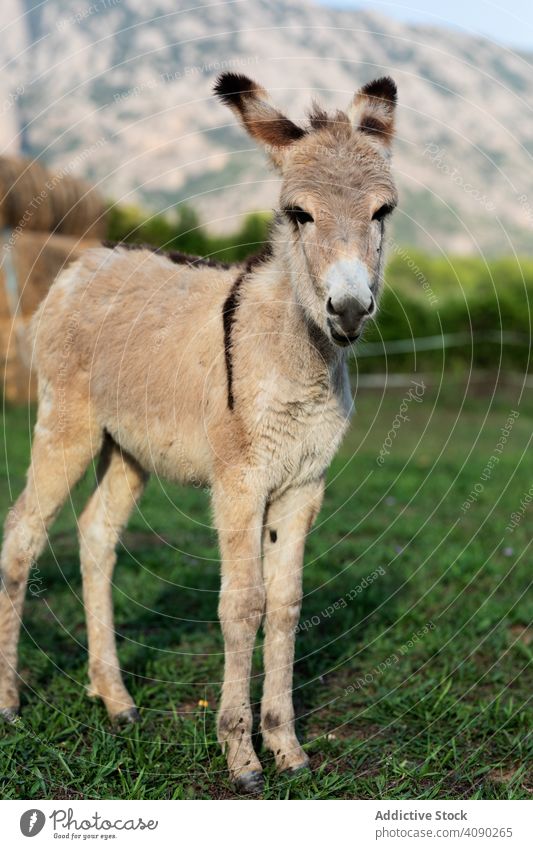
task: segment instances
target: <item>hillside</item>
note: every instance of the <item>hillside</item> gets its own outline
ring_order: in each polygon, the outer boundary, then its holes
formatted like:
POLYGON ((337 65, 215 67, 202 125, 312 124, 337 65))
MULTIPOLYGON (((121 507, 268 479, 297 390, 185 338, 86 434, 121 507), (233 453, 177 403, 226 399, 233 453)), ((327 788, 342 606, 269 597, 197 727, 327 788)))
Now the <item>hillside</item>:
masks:
POLYGON ((490 42, 445 29, 408 26, 368 12, 337 11, 302 0, 234 0, 190 9, 181 0, 158 0, 148 6, 139 0, 95 0, 91 2, 5 0, 3 36, 0 46, 3 71, 0 87, 0 148, 41 157, 47 163, 99 181, 106 196, 160 210, 186 200, 198 208, 204 220, 216 230, 233 229, 240 214, 251 209, 270 209, 275 200, 277 180, 228 112, 209 96, 213 81, 220 69, 236 69, 260 80, 294 119, 302 118, 313 95, 332 107, 345 106, 359 84, 387 72, 399 83, 400 105, 396 167, 402 202, 395 224, 395 239, 435 251, 529 252, 533 225, 533 131, 531 58, 490 42))

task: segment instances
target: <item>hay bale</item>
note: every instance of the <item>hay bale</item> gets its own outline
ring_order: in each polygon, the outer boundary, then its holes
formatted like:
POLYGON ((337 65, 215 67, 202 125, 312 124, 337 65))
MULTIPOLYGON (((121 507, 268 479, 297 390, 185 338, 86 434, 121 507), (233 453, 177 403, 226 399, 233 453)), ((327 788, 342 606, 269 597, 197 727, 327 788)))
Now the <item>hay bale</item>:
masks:
POLYGON ((86 181, 72 176, 66 171, 53 174, 36 161, 10 157, 0 157, 0 226, 6 228, 79 235, 88 238, 105 238, 107 223, 106 206, 99 192, 86 181))
POLYGON ((14 228, 18 226, 30 229, 47 231, 51 229, 53 222, 51 204, 41 197, 41 193, 45 186, 47 174, 44 168, 37 162, 31 162, 27 160, 8 157, 0 157, 0 223, 2 227, 14 228))
MULTIPOLYGON (((61 210, 62 216, 59 227, 58 232, 67 235, 82 235, 87 238, 105 237, 107 227, 106 208, 99 194, 88 182, 65 175, 58 186, 63 191, 63 205, 61 210)), ((57 200, 54 192, 54 203, 57 200)))
POLYGON ((87 247, 97 244, 107 235, 106 207, 100 194, 86 181, 74 177, 66 170, 53 174, 36 161, 10 157, 0 157, 0 228, 4 229, 0 273, 0 365, 4 366, 4 394, 11 401, 23 402, 35 397, 35 382, 29 370, 31 353, 27 330, 32 315, 58 273, 87 247))

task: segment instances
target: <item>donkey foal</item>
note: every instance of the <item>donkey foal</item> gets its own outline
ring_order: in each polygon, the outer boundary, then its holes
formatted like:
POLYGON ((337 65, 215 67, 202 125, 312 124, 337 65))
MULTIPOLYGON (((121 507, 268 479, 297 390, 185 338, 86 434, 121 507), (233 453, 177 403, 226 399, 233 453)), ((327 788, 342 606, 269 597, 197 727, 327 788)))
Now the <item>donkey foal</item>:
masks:
POLYGON ((315 106, 305 127, 295 124, 271 106, 266 91, 245 77, 229 73, 219 77, 214 92, 234 111, 249 134, 263 144, 282 177, 280 203, 267 252, 245 265, 234 267, 142 249, 94 248, 58 276, 34 319, 34 350, 39 382, 39 408, 26 487, 7 518, 1 558, 0 629, 0 710, 7 720, 18 713, 17 645, 28 573, 45 544, 52 521, 91 461, 100 453, 98 486, 78 522, 88 635, 90 694, 101 697, 112 719, 134 721, 138 712, 123 682, 116 651, 111 594, 116 544, 150 472, 176 480, 204 480, 210 485, 223 565, 219 611, 225 646, 225 670, 217 729, 232 778, 241 791, 256 792, 262 788, 261 766, 252 745, 252 716, 249 691, 252 654, 259 624, 264 620, 264 689, 261 711, 262 738, 281 772, 305 768, 308 759, 295 737, 292 686, 295 629, 300 612, 304 542, 321 505, 324 475, 346 429, 351 403, 345 354, 376 310, 380 288, 384 221, 397 202, 389 164, 397 89, 388 77, 366 84, 355 96, 348 112, 330 116, 315 106))

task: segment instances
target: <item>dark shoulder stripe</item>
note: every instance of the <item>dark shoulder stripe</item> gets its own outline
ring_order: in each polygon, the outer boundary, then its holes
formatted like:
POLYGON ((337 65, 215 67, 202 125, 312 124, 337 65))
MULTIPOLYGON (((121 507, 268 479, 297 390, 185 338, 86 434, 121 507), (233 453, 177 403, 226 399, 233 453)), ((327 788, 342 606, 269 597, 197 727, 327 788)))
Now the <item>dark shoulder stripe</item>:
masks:
POLYGON ((230 410, 234 410, 233 379, 232 336, 232 330, 236 317, 236 313, 241 292, 242 285, 246 276, 246 271, 243 271, 236 279, 232 285, 230 292, 224 303, 222 312, 224 335, 224 349, 227 383, 227 402, 230 410))
POLYGON ((233 361, 232 350, 233 344, 232 335, 242 291, 242 285, 249 274, 262 264, 267 262, 272 256, 272 245, 268 242, 261 252, 249 258, 244 268, 232 285, 230 292, 225 301, 222 310, 224 334, 224 348, 227 382, 227 402, 230 410, 234 410, 233 377, 233 361))

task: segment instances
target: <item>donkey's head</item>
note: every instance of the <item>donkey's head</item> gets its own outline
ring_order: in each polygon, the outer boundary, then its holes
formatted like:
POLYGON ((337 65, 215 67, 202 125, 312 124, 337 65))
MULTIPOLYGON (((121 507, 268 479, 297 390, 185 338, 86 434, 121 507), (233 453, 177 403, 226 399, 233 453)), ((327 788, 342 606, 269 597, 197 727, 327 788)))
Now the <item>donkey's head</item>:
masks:
POLYGON ((385 220, 395 207, 397 196, 390 170, 390 151, 394 128, 396 86, 388 76, 369 83, 356 93, 347 112, 338 112, 331 116, 315 106, 306 127, 298 126, 272 106, 266 90, 245 76, 227 73, 218 78, 214 91, 237 115, 250 136, 262 143, 283 179, 277 220, 278 242, 284 246, 284 260, 290 270, 295 295, 309 319, 339 345, 345 346, 357 339, 366 321, 375 313, 381 282, 381 265, 385 220))

